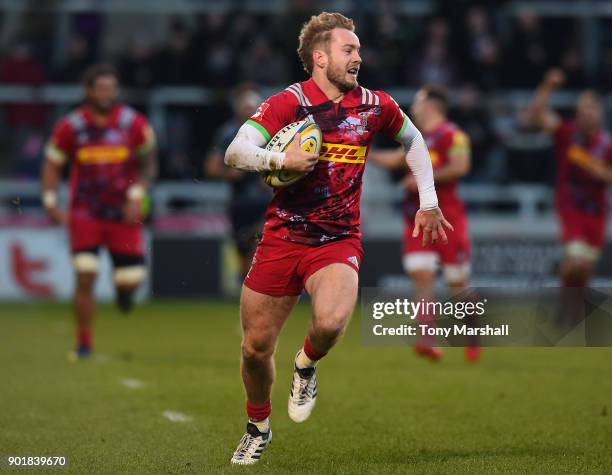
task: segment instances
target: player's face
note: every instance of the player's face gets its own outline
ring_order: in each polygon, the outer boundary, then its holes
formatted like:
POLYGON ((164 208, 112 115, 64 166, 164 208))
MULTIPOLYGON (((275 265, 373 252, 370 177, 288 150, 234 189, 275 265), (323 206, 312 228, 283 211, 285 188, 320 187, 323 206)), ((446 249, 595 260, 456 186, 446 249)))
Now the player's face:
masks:
POLYGON ((87 89, 87 98, 90 105, 100 113, 105 114, 109 112, 116 103, 118 99, 119 89, 117 79, 111 75, 106 76, 101 76, 97 78, 92 86, 87 89))
POLYGON ((427 94, 424 90, 420 90, 415 94, 411 108, 411 113, 415 122, 418 124, 416 125, 422 124, 424 117, 428 114, 429 104, 427 98, 427 94))
POLYGON ((601 127, 603 116, 603 111, 600 101, 592 94, 587 92, 580 95, 578 99, 576 110, 576 126, 582 131, 586 133, 592 133, 601 127))
POLYGON ((360 45, 359 40, 355 33, 342 28, 337 28, 332 31, 329 47, 327 68, 326 69, 327 79, 338 88, 339 91, 344 93, 350 91, 358 86, 357 78, 361 62, 361 58, 359 54, 360 45))

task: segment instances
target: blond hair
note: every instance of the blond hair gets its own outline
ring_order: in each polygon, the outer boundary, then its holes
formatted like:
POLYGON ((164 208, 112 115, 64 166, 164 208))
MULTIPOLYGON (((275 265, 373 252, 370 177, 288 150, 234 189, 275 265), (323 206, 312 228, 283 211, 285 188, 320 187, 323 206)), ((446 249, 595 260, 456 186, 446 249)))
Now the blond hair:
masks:
POLYGON ((323 47, 327 50, 331 36, 331 31, 336 28, 342 28, 354 32, 355 28, 352 20, 339 13, 333 13, 323 12, 318 15, 313 15, 302 27, 299 37, 299 45, 297 52, 305 71, 309 74, 312 74, 313 68, 313 61, 312 52, 318 47, 323 47))

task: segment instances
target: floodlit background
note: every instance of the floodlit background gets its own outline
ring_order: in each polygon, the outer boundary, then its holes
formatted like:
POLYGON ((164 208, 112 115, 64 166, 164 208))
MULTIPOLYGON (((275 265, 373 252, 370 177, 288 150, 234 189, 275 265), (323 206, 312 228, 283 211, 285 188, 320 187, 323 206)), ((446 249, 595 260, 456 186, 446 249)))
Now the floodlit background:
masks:
MULTIPOLYGON (((265 97, 306 78, 295 53, 300 26, 313 13, 338 10, 354 18, 363 49, 359 82, 371 89, 386 89, 407 112, 415 90, 425 82, 441 83, 451 88, 451 118, 467 131, 473 145, 473 169, 460 188, 469 210, 473 246, 473 281, 475 285, 554 285, 560 252, 553 202, 555 163, 549 138, 525 124, 525 108, 547 68, 560 65, 567 74, 567 85, 553 96, 553 105, 568 115, 580 90, 593 86, 603 91, 609 127, 612 107, 612 1, 455 1, 113 0, 0 0, 0 374, 4 373, 0 393, 0 454, 68 454, 74 472, 202 472, 224 470, 243 428, 243 396, 238 372, 239 336, 238 321, 239 263, 226 212, 230 197, 228 183, 206 176, 204 162, 222 125, 231 118, 231 93, 243 81, 256 85, 265 97), (56 120, 80 103, 80 73, 97 60, 110 60, 120 69, 124 101, 145 113, 156 131, 160 147, 160 176, 152 192, 152 214, 147 230, 150 276, 135 314, 126 321, 107 303, 98 308, 97 357, 85 365, 69 366, 64 355, 74 344, 69 300, 73 283, 66 232, 50 223, 41 205, 39 175, 44 145, 56 120), (162 415, 170 410, 187 416, 181 423, 162 415)), ((343 342, 322 365, 319 412, 306 426, 294 427, 283 414, 292 356, 301 343, 309 316, 305 305, 297 309, 279 346, 279 378, 274 397, 275 442, 262 463, 279 472, 465 472, 497 470, 605 471, 610 465, 611 351, 594 349, 486 350, 478 366, 468 367, 460 350, 450 350, 439 367, 415 359, 409 349, 363 348, 355 321, 343 342)), ((365 173, 362 210, 365 256, 360 276, 362 286, 396 286, 408 283, 401 269, 400 244, 402 229, 400 178, 370 164, 365 173)), ((612 281, 612 224, 594 284, 607 287, 612 281)), ((96 289, 102 301, 113 300, 109 262, 105 261, 96 289)))

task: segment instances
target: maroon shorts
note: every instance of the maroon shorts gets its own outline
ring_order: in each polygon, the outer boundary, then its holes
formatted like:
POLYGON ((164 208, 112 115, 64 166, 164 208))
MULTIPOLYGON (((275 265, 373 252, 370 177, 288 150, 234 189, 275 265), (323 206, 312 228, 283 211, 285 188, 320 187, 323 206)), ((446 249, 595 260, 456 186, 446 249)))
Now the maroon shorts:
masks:
POLYGON ((348 238, 316 246, 293 243, 273 236, 265 235, 257 247, 251 267, 244 281, 245 286, 257 292, 272 296, 295 296, 301 294, 309 277, 317 271, 330 264, 341 263, 348 265, 358 272, 363 252, 360 240, 356 238, 348 238))
POLYGON ((71 248, 73 253, 93 249, 102 246, 106 247, 110 253, 115 254, 138 256, 144 255, 143 225, 139 224, 133 225, 118 221, 102 220, 73 214, 70 218, 69 223, 69 231, 71 243, 71 248))
POLYGON ((562 240, 564 244, 574 241, 582 241, 593 247, 602 248, 605 240, 606 214, 602 215, 593 215, 578 211, 570 208, 566 209, 557 208, 562 235, 562 240))
POLYGON ((414 253, 436 253, 440 262, 445 265, 464 264, 469 263, 471 250, 467 216, 463 213, 446 216, 449 221, 453 226, 454 231, 444 228, 448 238, 448 244, 444 244, 440 238, 435 244, 430 244, 426 247, 422 247, 422 231, 416 239, 411 236, 414 229, 414 223, 410 221, 406 221, 405 225, 403 243, 403 254, 404 256, 414 253))

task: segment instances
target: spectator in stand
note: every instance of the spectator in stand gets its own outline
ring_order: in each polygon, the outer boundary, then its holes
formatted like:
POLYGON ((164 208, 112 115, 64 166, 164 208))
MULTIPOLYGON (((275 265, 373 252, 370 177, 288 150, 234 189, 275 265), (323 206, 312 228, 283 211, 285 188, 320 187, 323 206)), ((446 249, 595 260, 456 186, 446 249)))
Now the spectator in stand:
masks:
POLYGON ((566 87, 570 89, 584 89, 588 87, 588 79, 584 64, 584 55, 580 48, 576 46, 571 46, 562 54, 560 63, 565 75, 566 80, 565 83, 566 87))
POLYGON ((612 45, 607 45, 603 50, 602 60, 600 64, 600 69, 598 73, 598 82, 600 89, 609 88, 612 83, 612 45))
POLYGON ((14 102, 5 106, 5 121, 10 131, 7 156, 15 160, 14 171, 17 175, 34 178, 38 176, 44 145, 44 131, 48 118, 48 107, 36 101, 37 97, 37 88, 47 83, 47 76, 41 64, 32 56, 30 45, 22 39, 17 39, 10 48, 7 57, 0 62, 0 83, 5 85, 28 86, 34 87, 34 102, 14 102))
POLYGON ((537 84, 553 60, 550 56, 552 50, 548 47, 540 20, 536 13, 529 9, 524 9, 519 13, 514 30, 511 41, 504 55, 505 71, 505 86, 509 87, 530 88, 537 84))
POLYGON ((495 144, 496 140, 495 136, 491 127, 491 118, 486 107, 481 107, 481 99, 479 91, 473 84, 467 84, 462 87, 457 95, 457 103, 455 108, 451 110, 450 118, 455 122, 463 129, 470 139, 472 154, 472 167, 470 173, 466 178, 466 181, 486 181, 494 178, 490 173, 488 160, 489 154, 495 144))
POLYGON ((270 86, 288 82, 288 66, 283 55, 278 52, 273 50, 265 36, 258 36, 254 41, 252 45, 241 58, 239 69, 240 78, 244 80, 260 84, 264 86, 270 86))
POLYGON ((419 86, 423 84, 431 84, 447 86, 454 85, 458 79, 458 71, 450 53, 449 40, 449 30, 448 23, 442 18, 434 18, 429 25, 428 32, 422 44, 425 45, 421 56, 415 64, 411 64, 404 72, 404 76, 407 83, 413 86, 419 86))
POLYGON ((55 81, 61 83, 79 83, 83 72, 90 64, 92 59, 91 51, 87 39, 79 33, 69 38, 66 50, 67 56, 63 65, 55 72, 54 77, 55 81))
POLYGON ((490 89, 494 88, 498 85, 500 73, 500 69, 499 46, 491 30, 488 12, 483 7, 472 7, 469 11, 466 17, 467 40, 465 45, 466 49, 463 63, 464 67, 463 73, 467 79, 477 84, 483 89, 490 89))
POLYGON ((136 87, 142 89, 148 89, 153 85, 155 78, 155 74, 153 62, 153 55, 151 46, 148 39, 142 38, 136 38, 132 41, 127 54, 120 59, 120 70, 122 82, 129 87, 136 87))
POLYGON ((155 57, 154 61, 155 79, 157 83, 164 85, 195 84, 197 79, 191 59, 190 48, 190 35, 186 25, 179 19, 175 19, 171 23, 163 45, 155 57))

